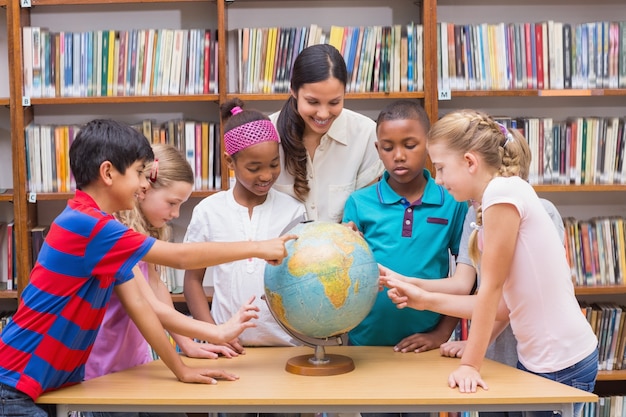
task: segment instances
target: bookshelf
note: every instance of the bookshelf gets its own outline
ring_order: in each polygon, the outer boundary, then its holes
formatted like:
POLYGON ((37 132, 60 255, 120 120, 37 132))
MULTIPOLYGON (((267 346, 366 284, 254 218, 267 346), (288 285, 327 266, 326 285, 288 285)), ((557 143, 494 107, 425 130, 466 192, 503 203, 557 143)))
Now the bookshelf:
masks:
MULTIPOLYGON (((29 203, 25 146, 25 127, 32 122, 40 124, 79 124, 95 117, 111 117, 132 123, 147 118, 155 118, 162 122, 178 117, 218 122, 218 104, 236 95, 267 113, 278 111, 288 96, 284 93, 240 93, 238 89, 234 39, 229 33, 240 28, 321 26, 327 34, 332 25, 363 26, 406 24, 412 21, 423 25, 423 90, 411 92, 348 92, 345 106, 374 118, 386 101, 401 98, 419 99, 432 120, 452 110, 465 107, 480 108, 492 114, 513 117, 551 117, 559 121, 574 116, 597 117, 626 117, 626 88, 526 89, 451 89, 445 100, 439 98, 438 77, 437 22, 472 24, 510 22, 538 22, 551 19, 574 24, 611 19, 626 21, 623 0, 600 0, 591 4, 584 0, 421 0, 392 0, 383 4, 376 0, 323 0, 313 3, 302 0, 101 0, 30 0, 30 7, 19 7, 26 0, 12 1, 0 0, 0 33, 7 33, 0 42, 0 75, 0 99, 0 179, 13 178, 8 184, 0 183, 0 188, 10 189, 0 195, 0 220, 15 218, 18 282, 18 291, 0 293, 0 299, 16 299, 27 282, 31 263, 29 230, 39 223, 48 224, 60 211, 72 193, 39 193, 29 203), (217 91, 210 94, 147 95, 92 97, 31 97, 27 106, 22 102, 24 81, 22 30, 26 26, 41 26, 56 31, 121 30, 172 28, 178 29, 209 28, 217 32, 217 91), (12 132, 9 140, 1 134, 4 130, 12 132)), ((537 184, 537 192, 555 203, 563 215, 584 219, 599 215, 626 217, 624 201, 626 184, 589 184, 583 185, 537 184)), ((602 299, 608 297, 625 303, 626 285, 605 287, 581 287, 576 289, 578 298, 602 299)), ((176 223, 180 234, 189 219, 192 205, 215 190, 196 191, 176 223)), ((600 376, 600 381, 626 381, 626 371, 605 371, 600 376)), ((221 175, 221 188, 228 187, 228 177, 221 175)))

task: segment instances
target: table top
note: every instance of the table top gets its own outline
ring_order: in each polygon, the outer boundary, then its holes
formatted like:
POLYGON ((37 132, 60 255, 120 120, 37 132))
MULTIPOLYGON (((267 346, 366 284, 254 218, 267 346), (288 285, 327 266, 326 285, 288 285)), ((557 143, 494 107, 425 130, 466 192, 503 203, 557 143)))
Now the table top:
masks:
POLYGON ((181 383, 160 360, 45 394, 38 399, 37 403, 66 404, 100 404, 201 405, 217 409, 221 406, 293 406, 297 408, 320 405, 339 406, 387 405, 393 408, 416 405, 547 404, 597 401, 596 395, 558 383, 488 360, 483 364, 482 375, 489 385, 489 390, 480 390, 473 394, 464 394, 447 386, 447 376, 459 365, 459 360, 440 356, 438 350, 422 353, 396 353, 389 347, 365 347, 343 346, 339 347, 326 347, 326 352, 348 356, 354 360, 355 369, 348 373, 330 376, 303 376, 290 373, 285 370, 286 361, 295 356, 314 353, 310 347, 287 347, 247 348, 247 353, 237 358, 212 360, 183 358, 186 364, 219 368, 240 375, 238 381, 220 381, 215 385, 181 383))

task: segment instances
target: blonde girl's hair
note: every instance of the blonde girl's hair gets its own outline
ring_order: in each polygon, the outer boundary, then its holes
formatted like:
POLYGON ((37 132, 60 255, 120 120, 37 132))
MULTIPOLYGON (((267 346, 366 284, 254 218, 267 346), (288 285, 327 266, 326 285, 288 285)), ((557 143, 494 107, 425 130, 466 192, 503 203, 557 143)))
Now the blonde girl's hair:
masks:
MULTIPOLYGON (((151 187, 155 189, 163 188, 167 187, 176 182, 184 182, 194 185, 194 176, 192 168, 178 149, 171 145, 163 144, 154 144, 152 148, 155 156, 154 160, 145 165, 145 174, 151 187)), ((146 234, 161 240, 169 240, 170 236, 170 228, 167 224, 161 227, 152 227, 142 212, 137 202, 132 210, 127 210, 115 213, 115 217, 122 223, 138 232, 146 234)))
MULTIPOLYGON (((527 141, 521 133, 516 129, 509 128, 497 122, 487 114, 480 111, 467 109, 453 112, 446 115, 434 124, 429 132, 428 139, 429 144, 441 143, 450 150, 457 151, 461 154, 472 152, 478 154, 487 165, 496 169, 499 175, 504 177, 519 176, 524 179, 528 178, 531 155, 527 141)), ((475 266, 478 264, 479 254, 477 242, 477 228, 470 235, 469 246, 469 254, 475 266)), ((479 229, 482 225, 482 205, 476 209, 476 223, 479 229)))

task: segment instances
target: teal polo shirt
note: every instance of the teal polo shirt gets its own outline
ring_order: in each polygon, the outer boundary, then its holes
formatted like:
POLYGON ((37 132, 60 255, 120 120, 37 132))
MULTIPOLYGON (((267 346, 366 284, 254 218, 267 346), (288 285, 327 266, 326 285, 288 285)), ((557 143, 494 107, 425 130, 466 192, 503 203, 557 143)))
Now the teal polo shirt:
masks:
MULTIPOLYGON (((423 196, 418 201, 410 202, 395 192, 388 184, 389 175, 386 171, 378 183, 352 193, 346 202, 343 222, 353 221, 363 235, 373 252, 377 262, 405 276, 435 279, 447 277, 449 272, 449 252, 457 256, 465 216, 468 208, 467 203, 459 203, 442 187, 436 184, 429 171, 423 170, 427 181, 423 196)), ((418 311, 410 308, 398 309, 387 296, 386 291, 380 291, 372 310, 362 322, 348 334, 352 345, 379 346, 394 346, 410 334, 430 332, 437 324, 441 315, 428 311, 418 311)))

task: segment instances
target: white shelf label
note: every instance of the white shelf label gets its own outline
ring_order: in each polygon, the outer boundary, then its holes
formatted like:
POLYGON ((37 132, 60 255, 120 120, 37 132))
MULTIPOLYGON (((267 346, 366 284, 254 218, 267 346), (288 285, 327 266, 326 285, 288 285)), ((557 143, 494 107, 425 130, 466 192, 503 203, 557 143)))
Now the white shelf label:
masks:
POLYGON ((32 0, 20 0, 20 6, 23 8, 30 8, 32 6, 31 1, 32 0))
POLYGON ((23 107, 27 107, 31 106, 31 101, 30 97, 27 96, 23 96, 22 99, 22 105, 23 107))
POLYGON ((439 90, 438 91, 438 99, 441 100, 451 100, 451 90, 448 88, 444 88, 439 90))
POLYGON ((29 203, 36 203, 37 201, 37 194, 32 192, 30 194, 29 192, 27 198, 29 203))

